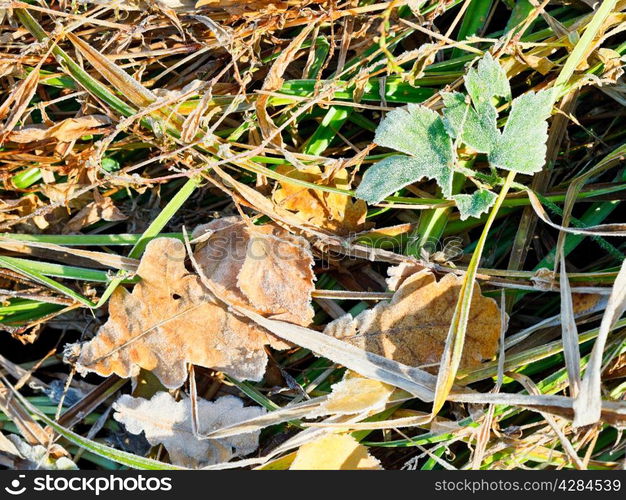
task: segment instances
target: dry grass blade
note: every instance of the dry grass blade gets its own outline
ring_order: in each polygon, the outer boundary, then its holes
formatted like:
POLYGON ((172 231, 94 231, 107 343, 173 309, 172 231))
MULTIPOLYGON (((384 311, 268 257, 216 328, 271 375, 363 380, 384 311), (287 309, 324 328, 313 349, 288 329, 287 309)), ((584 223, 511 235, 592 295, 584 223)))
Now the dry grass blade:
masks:
MULTIPOLYGON (((292 61, 304 41, 315 27, 315 22, 307 26, 292 40, 287 48, 282 51, 270 69, 262 87, 262 91, 266 92, 278 90, 282 85, 284 81, 282 76, 288 66, 292 61)), ((276 134, 277 128, 268 113, 267 108, 269 98, 269 94, 263 93, 257 98, 256 109, 260 129, 264 138, 268 140, 279 148, 283 146, 280 134, 276 134)))
POLYGON ((90 46, 90 45, 71 33, 65 34, 78 49, 88 62, 124 96, 134 105, 140 107, 146 107, 153 103, 157 99, 156 95, 147 89, 124 71, 110 61, 102 54, 90 46))
POLYGON ((549 218, 540 201, 536 194, 529 190, 527 192, 532 207, 539 218, 548 225, 560 231, 577 235, 604 236, 609 236, 622 237, 626 236, 626 224, 620 223, 603 224, 585 228, 575 228, 562 226, 555 223, 549 218))
POLYGON ((510 172, 491 210, 463 280, 461 289, 450 327, 440 365, 433 406, 433 415, 437 414, 444 404, 451 390, 461 363, 474 288, 474 283, 485 243, 491 226, 514 179, 516 172, 510 172))
POLYGON ((580 356, 578 332, 573 307, 572 295, 565 265, 565 260, 564 255, 561 255, 560 289, 561 303, 561 318, 563 345, 563 349, 568 376, 571 396, 574 397, 578 396, 580 381, 580 356))
POLYGON ((573 423, 577 426, 590 425, 600 420, 602 404, 601 375, 604 351, 608 336, 614 324, 626 310, 626 261, 624 261, 615 283, 600 326, 600 330, 590 357, 581 385, 580 391, 574 403, 575 417, 573 423))

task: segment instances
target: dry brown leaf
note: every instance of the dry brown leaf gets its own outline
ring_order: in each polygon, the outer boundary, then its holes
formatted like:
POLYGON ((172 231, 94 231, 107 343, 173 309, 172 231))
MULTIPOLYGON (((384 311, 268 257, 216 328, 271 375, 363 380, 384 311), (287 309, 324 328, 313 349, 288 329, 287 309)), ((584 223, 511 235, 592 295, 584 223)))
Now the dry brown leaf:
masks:
POLYGON ((601 302, 606 301, 606 296, 599 294, 594 294, 572 293, 572 297, 573 311, 576 316, 584 314, 593 311, 601 302))
POLYGON ((188 397, 178 402, 167 392, 159 392, 149 400, 141 398, 134 398, 128 395, 121 396, 113 406, 116 412, 114 418, 125 425, 126 429, 133 434, 145 433, 146 438, 151 445, 163 444, 168 452, 173 464, 195 468, 225 462, 237 456, 247 455, 257 450, 260 431, 217 439, 206 439, 202 437, 214 430, 262 415, 267 411, 259 406, 244 407, 242 399, 232 396, 224 396, 212 402, 202 399, 197 400, 197 435, 194 431, 192 403, 188 397))
MULTIPOLYGON (((378 304, 374 307, 359 314, 356 318, 346 315, 329 324, 323 332, 366 350, 410 366, 439 364, 462 284, 462 278, 452 274, 445 275, 439 282, 429 270, 422 270, 406 277, 406 269, 392 268, 390 275, 398 287, 391 301, 378 304), (404 276, 400 281, 397 276, 404 276)), ((480 288, 476 283, 472 301, 466 341, 461 364, 462 368, 475 367, 485 360, 496 355, 501 326, 499 309, 495 301, 482 295, 480 288)))
POLYGON ((328 435, 300 447, 294 460, 289 470, 383 470, 380 462, 369 454, 367 448, 359 443, 352 437, 348 435, 328 435))
POLYGON ((8 140, 17 143, 27 143, 49 139, 55 139, 60 142, 69 142, 80 138, 85 135, 96 133, 103 133, 97 129, 112 122, 106 115, 90 115, 76 118, 69 118, 61 121, 49 127, 43 124, 38 124, 26 126, 15 130, 8 134, 8 140))
POLYGON ((110 221, 119 221, 127 219, 127 216, 122 213, 115 205, 113 201, 110 197, 102 196, 98 191, 94 191, 94 201, 88 204, 77 213, 64 227, 63 232, 68 233, 78 231, 84 227, 91 225, 101 220, 110 221))
POLYGON ((603 380, 608 380, 622 378, 626 378, 626 354, 621 354, 621 355, 613 359, 606 368, 603 372, 602 376, 603 380))
MULTIPOLYGON (((304 186, 287 182, 279 182, 281 187, 273 193, 273 201, 282 208, 295 212, 301 219, 322 228, 341 234, 360 231, 365 229, 365 220, 367 213, 367 204, 362 200, 353 201, 349 196, 338 193, 327 192, 308 188, 304 186)), ((312 166, 304 170, 299 170, 289 165, 282 165, 277 167, 277 172, 295 179, 313 183, 321 183, 322 173, 318 167, 312 166)), ((334 177, 330 186, 345 189, 350 189, 350 183, 347 170, 341 169, 334 177)))
MULTIPOLYGON (((0 199, 0 222, 2 222, 19 219, 31 214, 36 210, 45 205, 35 194, 30 194, 14 200, 6 199, 0 199)), ((42 216, 36 216, 31 219, 37 229, 46 229, 49 225, 48 221, 42 216)))
POLYGON ((0 144, 4 141, 6 137, 14 128, 21 119, 36 91, 39 81, 39 70, 42 64, 45 59, 43 57, 41 61, 28 75, 21 83, 19 83, 13 91, 9 93, 9 97, 0 105, 0 120, 4 120, 4 123, 0 123, 0 144))
POLYGON ((319 408, 312 412, 311 416, 332 415, 345 415, 380 411, 384 409, 391 396, 394 391, 394 387, 376 380, 365 378, 349 371, 342 381, 332 386, 332 392, 319 408))
POLYGON ((187 363, 216 369, 240 379, 261 380, 268 358, 263 346, 267 344, 280 348, 285 345, 259 327, 232 314, 205 289, 197 275, 188 272, 184 264, 186 253, 183 243, 176 239, 158 238, 149 243, 137 272, 142 279, 130 293, 120 287, 112 295, 109 305, 110 318, 91 341, 68 350, 68 354, 77 356, 76 367, 81 373, 94 372, 106 377, 114 373, 122 377, 136 376, 140 368, 152 371, 167 388, 177 388, 187 379, 187 363))
POLYGON ((194 237, 204 234, 210 234, 203 242, 197 245, 194 256, 204 275, 228 303, 253 309, 262 315, 305 326, 312 321, 314 311, 311 305, 311 294, 314 289, 313 258, 307 241, 286 231, 275 224, 255 226, 239 217, 226 217, 199 227, 193 233, 194 237))

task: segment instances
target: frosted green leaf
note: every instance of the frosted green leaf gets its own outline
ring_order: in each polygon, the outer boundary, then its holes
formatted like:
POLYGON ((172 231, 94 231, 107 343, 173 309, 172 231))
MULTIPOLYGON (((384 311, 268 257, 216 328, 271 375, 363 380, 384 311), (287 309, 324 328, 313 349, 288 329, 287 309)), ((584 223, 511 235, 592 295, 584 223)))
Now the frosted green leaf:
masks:
POLYGON ((376 131, 374 142, 379 145, 414 156, 423 158, 425 162, 433 164, 452 165, 454 156, 451 141, 447 133, 442 119, 435 111, 420 105, 410 104, 405 107, 397 108, 387 114, 385 118, 379 125, 376 131))
POLYGON ((410 157, 394 156, 385 159, 369 168, 366 172, 356 193, 357 197, 372 203, 378 202, 388 195, 407 185, 424 178, 434 179, 442 189, 444 197, 450 197, 452 188, 452 172, 455 156, 452 141, 446 130, 443 120, 437 113, 423 106, 412 104, 391 111, 381 123, 377 129, 374 141, 378 144, 411 155, 410 157))
POLYGON ((479 61, 476 68, 471 68, 467 73, 464 79, 466 88, 473 102, 476 106, 482 103, 490 103, 493 97, 503 97, 510 100, 511 96, 511 89, 505 71, 495 59, 487 52, 479 61))
POLYGON ((547 133, 548 129, 547 119, 550 115, 553 102, 553 91, 549 89, 537 93, 529 92, 515 99, 512 104, 510 113, 500 139, 489 154, 489 162, 494 167, 525 174, 532 174, 541 170, 545 162, 547 133))
POLYGON ((357 197, 371 203, 376 203, 405 186, 426 178, 435 178, 442 189, 446 198, 451 195, 453 169, 447 165, 435 165, 427 163, 416 157, 400 155, 395 155, 386 158, 368 168, 355 193, 357 197))
POLYGON ((460 139, 465 144, 480 153, 489 153, 500 137, 500 133, 497 127, 497 112, 494 106, 487 102, 479 104, 477 108, 470 105, 462 93, 441 93, 445 105, 444 114, 446 127, 451 135, 460 139))
POLYGON ((472 194, 462 194, 454 195, 452 198, 455 202, 460 213, 460 219, 465 220, 469 217, 473 217, 478 218, 483 213, 487 212, 490 207, 494 204, 497 197, 496 194, 489 190, 485 189, 480 189, 472 194))

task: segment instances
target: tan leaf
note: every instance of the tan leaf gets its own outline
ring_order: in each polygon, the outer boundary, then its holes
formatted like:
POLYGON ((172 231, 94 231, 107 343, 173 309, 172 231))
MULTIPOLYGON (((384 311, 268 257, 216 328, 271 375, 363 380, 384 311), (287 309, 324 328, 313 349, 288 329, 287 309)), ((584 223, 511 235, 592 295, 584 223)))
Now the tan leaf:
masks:
POLYGON ((65 119, 49 127, 42 124, 29 125, 12 131, 8 136, 8 140, 18 143, 26 143, 51 139, 55 139, 60 142, 67 142, 78 139, 85 135, 96 133, 103 133, 97 129, 112 122, 106 115, 90 115, 81 117, 65 119))
POLYGON ((21 119, 36 91, 39 81, 39 70, 44 59, 42 59, 38 66, 33 69, 24 80, 20 83, 8 94, 8 98, 0 105, 0 120, 4 120, 4 123, 0 123, 0 143, 2 143, 8 133, 10 133, 21 119))
MULTIPOLYGON (((18 219, 31 214, 39 208, 45 205, 35 194, 30 194, 14 200, 6 199, 0 199, 0 222, 3 222, 18 219)), ((44 216, 36 216, 32 218, 32 223, 39 229, 46 229, 49 225, 44 216)))
POLYGON ((314 413, 314 415, 344 415, 368 412, 375 412, 383 410, 394 390, 394 387, 376 380, 365 378, 351 372, 348 372, 342 381, 332 386, 332 392, 314 413))
MULTIPOLYGON (((410 366, 423 365, 436 365, 440 361, 463 279, 453 274, 447 274, 438 282, 429 270, 421 270, 399 282, 397 290, 391 300, 364 311, 354 318, 347 314, 326 326, 325 333, 368 351, 378 354, 410 366)), ((501 329, 499 309, 495 301, 482 295, 476 283, 471 307, 468 329, 461 365, 465 368, 478 366, 483 360, 492 358, 496 353, 501 329)), ((393 267, 390 274, 394 283, 398 283, 398 276, 404 274, 393 267)), ((437 372, 431 366, 430 371, 437 372)))
POLYGON ((253 309, 263 315, 301 325, 308 325, 312 320, 314 312, 311 303, 311 294, 314 289, 313 259, 307 241, 290 233, 274 224, 255 226, 238 217, 226 217, 199 227, 194 231, 194 237, 208 232, 209 237, 198 245, 194 255, 205 276, 229 303, 253 309))
POLYGON ((262 415, 267 411, 259 406, 244 407, 242 400, 233 396, 224 396, 212 402, 202 399, 197 400, 197 434, 194 433, 192 403, 189 397, 177 402, 168 392, 159 392, 149 400, 141 398, 134 398, 128 395, 121 396, 113 406, 116 411, 114 417, 118 422, 123 423, 128 431, 133 434, 145 433, 146 438, 151 445, 163 444, 168 452, 173 464, 194 468, 228 461, 234 457, 247 455, 257 450, 260 431, 217 439, 205 439, 203 436, 214 430, 262 415))
POLYGON ((110 197, 103 196, 94 190, 94 201, 89 203, 76 214, 66 225, 63 232, 68 233, 78 231, 84 227, 91 225, 101 220, 110 221, 121 221, 127 218, 115 205, 113 201, 110 197))
POLYGON ((186 253, 183 243, 176 239, 158 238, 149 243, 136 273, 142 278, 131 293, 120 287, 112 295, 109 305, 109 320, 102 326, 93 340, 67 351, 72 355, 77 354, 77 368, 81 373, 94 372, 106 377, 114 373, 122 377, 136 376, 140 368, 152 371, 167 388, 177 388, 187 379, 187 363, 216 369, 240 379, 261 380, 268 359, 263 345, 270 344, 280 348, 285 343, 276 340, 263 329, 246 320, 242 320, 233 315, 205 289, 197 275, 188 272, 184 264, 186 253))
MULTIPOLYGON (((303 220, 322 228, 341 234, 365 230, 365 220, 367 213, 366 203, 362 200, 353 201, 349 196, 343 194, 327 192, 308 188, 304 186, 287 182, 280 182, 280 189, 276 190, 273 195, 274 202, 281 207, 294 212, 303 220)), ((276 168, 277 172, 295 179, 315 183, 322 183, 322 174, 319 168, 313 166, 305 170, 299 170, 289 165, 281 165, 276 168)), ((335 175, 330 186, 349 190, 350 184, 347 171, 343 169, 335 175)))
POLYGON ((289 470, 383 470, 380 462, 369 454, 367 448, 359 443, 352 437, 348 435, 328 435, 300 447, 294 460, 289 470))

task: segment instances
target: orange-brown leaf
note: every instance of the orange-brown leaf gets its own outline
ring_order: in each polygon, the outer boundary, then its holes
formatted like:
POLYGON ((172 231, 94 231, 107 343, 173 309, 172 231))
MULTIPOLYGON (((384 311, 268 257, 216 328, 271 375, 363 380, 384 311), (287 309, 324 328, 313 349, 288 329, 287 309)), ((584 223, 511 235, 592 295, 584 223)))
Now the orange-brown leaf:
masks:
POLYGON ((130 293, 119 287, 111 297, 109 308, 110 318, 100 329, 96 337, 81 347, 77 359, 77 369, 82 372, 95 372, 106 377, 114 373, 122 377, 134 376, 143 368, 153 372, 167 388, 177 388, 187 379, 187 363, 216 369, 241 379, 260 380, 264 374, 267 358, 264 345, 278 343, 264 330, 249 322, 233 315, 205 289, 198 276, 188 272, 184 265, 186 254, 183 243, 175 239, 159 238, 149 243, 138 269, 141 280, 130 293))
MULTIPOLYGON (((273 200, 278 206, 294 212, 303 220, 322 228, 341 234, 364 230, 367 211, 366 203, 362 200, 353 201, 349 196, 340 193, 328 192, 308 188, 304 186, 287 182, 280 182, 280 189, 276 190, 273 196, 273 200)), ((306 170, 298 170, 291 166, 287 165, 277 167, 277 172, 295 179, 313 183, 322 183, 321 171, 316 167, 311 167, 306 170)), ((333 178, 331 186, 348 190, 350 186, 347 170, 341 170, 333 178)))

